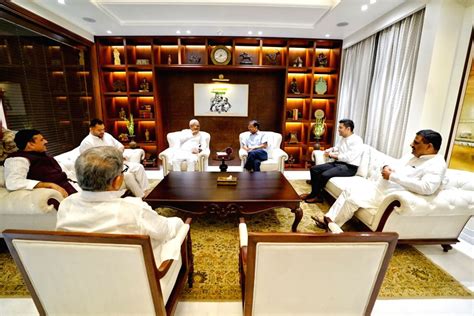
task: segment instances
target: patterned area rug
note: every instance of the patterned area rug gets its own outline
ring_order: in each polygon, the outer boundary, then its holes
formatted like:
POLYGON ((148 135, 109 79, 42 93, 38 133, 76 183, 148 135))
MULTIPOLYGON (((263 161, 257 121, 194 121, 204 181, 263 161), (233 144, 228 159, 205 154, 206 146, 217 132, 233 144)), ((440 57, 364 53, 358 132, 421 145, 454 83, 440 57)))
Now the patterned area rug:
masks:
MULTIPOLYGON (((186 288, 181 300, 192 301, 236 301, 241 300, 238 267, 239 240, 238 229, 238 217, 231 217, 223 220, 206 217, 202 217, 194 220, 191 226, 195 267, 194 280, 194 285, 192 289, 186 288)), ((419 298, 442 297, 470 297, 474 295, 448 274, 433 263, 417 250, 410 246, 399 246, 396 250, 388 269, 379 297, 384 298, 419 298)), ((30 296, 18 271, 8 253, 0 253, 0 297, 19 297, 30 296)), ((295 215, 286 209, 276 209, 275 211, 251 216, 246 219, 249 231, 270 231, 289 232, 295 215)), ((327 211, 328 205, 302 203, 304 214, 303 218, 297 229, 301 232, 322 232, 313 223, 310 216, 327 211)), ((290 181, 298 193, 304 193, 310 188, 303 180, 290 181)), ((186 215, 169 209, 156 209, 159 213, 165 216, 177 216, 186 217, 186 215)), ((354 230, 358 228, 353 224, 344 226, 344 230, 354 230)))

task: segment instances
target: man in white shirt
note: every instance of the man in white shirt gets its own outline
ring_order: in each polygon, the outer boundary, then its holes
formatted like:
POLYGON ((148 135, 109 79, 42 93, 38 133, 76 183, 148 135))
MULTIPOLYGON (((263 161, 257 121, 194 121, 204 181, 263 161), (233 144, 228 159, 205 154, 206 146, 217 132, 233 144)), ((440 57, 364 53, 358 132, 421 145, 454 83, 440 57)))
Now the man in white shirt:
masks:
POLYGON ((435 193, 443 182, 447 166, 442 156, 437 154, 442 142, 442 138, 440 134, 431 130, 422 130, 417 133, 415 138, 411 144, 412 149, 412 153, 400 159, 396 165, 390 165, 383 166, 380 175, 362 187, 351 187, 344 190, 332 206, 323 219, 313 218, 318 226, 322 228, 326 227, 328 223, 332 221, 341 226, 352 217, 354 213, 359 207, 368 208, 376 208, 382 202, 386 195, 394 191, 407 190, 417 194, 428 195, 435 193))
POLYGON ((185 129, 180 132, 180 146, 174 152, 171 161, 173 167, 173 171, 195 171, 198 160, 198 154, 202 151, 207 149, 207 143, 205 139, 200 131, 200 122, 196 119, 192 119, 189 123, 189 129, 185 129))
POLYGON ((353 133, 354 127, 353 121, 348 119, 343 119, 339 121, 338 132, 342 138, 335 147, 327 149, 324 154, 327 157, 334 159, 334 161, 324 164, 318 165, 311 167, 310 171, 312 190, 310 194, 302 194, 300 197, 308 203, 322 203, 323 201, 322 191, 331 177, 349 177, 355 175, 360 164, 363 147, 362 148, 363 142, 361 137, 353 133))
POLYGON ((159 215, 146 203, 136 197, 119 198, 123 193, 120 189, 124 178, 123 174, 124 170, 123 157, 120 151, 110 146, 91 148, 80 155, 75 162, 75 167, 78 183, 82 190, 68 197, 61 202, 57 215, 56 229, 63 231, 76 231, 102 233, 135 234, 142 234, 150 236, 156 263, 159 267, 161 262, 170 259, 178 260, 180 252, 180 244, 172 240, 184 222, 178 217, 167 218, 159 215))
MULTIPOLYGON (((79 147, 79 152, 82 153, 91 148, 103 146, 109 146, 118 149, 122 154, 124 150, 124 146, 111 135, 105 131, 105 126, 103 121, 95 118, 91 120, 89 128, 90 132, 89 135, 84 138, 79 147)), ((143 197, 145 192, 148 187, 149 183, 144 167, 140 163, 127 162, 128 170, 124 175, 125 177, 125 183, 128 189, 137 197, 143 197)))
POLYGON ((260 168, 261 162, 268 159, 267 146, 268 148, 268 142, 265 134, 259 130, 260 125, 258 121, 253 120, 248 123, 248 129, 250 132, 249 136, 245 139, 242 140, 242 148, 248 152, 247 160, 244 166, 245 169, 251 172, 259 172, 260 168))

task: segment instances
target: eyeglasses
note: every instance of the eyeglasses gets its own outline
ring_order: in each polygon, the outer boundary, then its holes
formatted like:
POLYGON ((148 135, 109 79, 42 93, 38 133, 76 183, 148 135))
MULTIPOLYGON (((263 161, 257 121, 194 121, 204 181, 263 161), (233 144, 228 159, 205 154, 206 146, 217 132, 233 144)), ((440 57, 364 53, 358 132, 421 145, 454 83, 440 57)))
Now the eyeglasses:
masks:
POLYGON ((120 172, 123 173, 124 173, 128 171, 129 170, 129 166, 125 164, 124 165, 124 169, 120 172))

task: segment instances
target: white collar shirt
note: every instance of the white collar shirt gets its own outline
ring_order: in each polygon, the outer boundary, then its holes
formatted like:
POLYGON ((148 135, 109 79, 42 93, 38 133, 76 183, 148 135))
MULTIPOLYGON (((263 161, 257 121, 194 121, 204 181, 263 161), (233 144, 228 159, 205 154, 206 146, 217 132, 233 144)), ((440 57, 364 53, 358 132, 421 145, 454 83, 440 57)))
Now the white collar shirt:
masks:
POLYGON ((123 152, 124 148, 124 146, 111 135, 109 133, 105 132, 103 138, 100 138, 89 133, 89 135, 84 138, 79 147, 80 154, 81 153, 82 153, 88 149, 96 147, 105 146, 110 146, 114 147, 123 152))
POLYGON ((169 218, 158 215, 150 206, 139 198, 132 197, 120 198, 124 191, 112 191, 98 192, 82 191, 68 197, 61 202, 58 211, 56 229, 63 231, 74 231, 100 233, 134 234, 149 235, 151 239, 155 260, 158 267, 162 262, 169 259, 178 260, 180 253, 180 245, 174 238, 183 223, 182 219, 175 217, 169 218))
POLYGON ((361 137, 355 134, 353 134, 347 137, 342 137, 337 144, 337 145, 329 150, 331 152, 335 152, 338 154, 337 159, 339 161, 344 162, 351 165, 359 166, 361 161, 363 149, 363 141, 361 137))

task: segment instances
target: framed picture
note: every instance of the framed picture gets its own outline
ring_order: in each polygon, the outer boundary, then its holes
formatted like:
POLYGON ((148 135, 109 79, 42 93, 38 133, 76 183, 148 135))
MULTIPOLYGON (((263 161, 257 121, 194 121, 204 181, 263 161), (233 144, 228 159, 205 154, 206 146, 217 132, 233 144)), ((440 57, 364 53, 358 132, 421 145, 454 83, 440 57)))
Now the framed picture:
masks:
POLYGON ((204 84, 196 83, 194 86, 194 116, 211 116, 234 117, 248 117, 248 84, 211 83, 209 84, 204 84))

